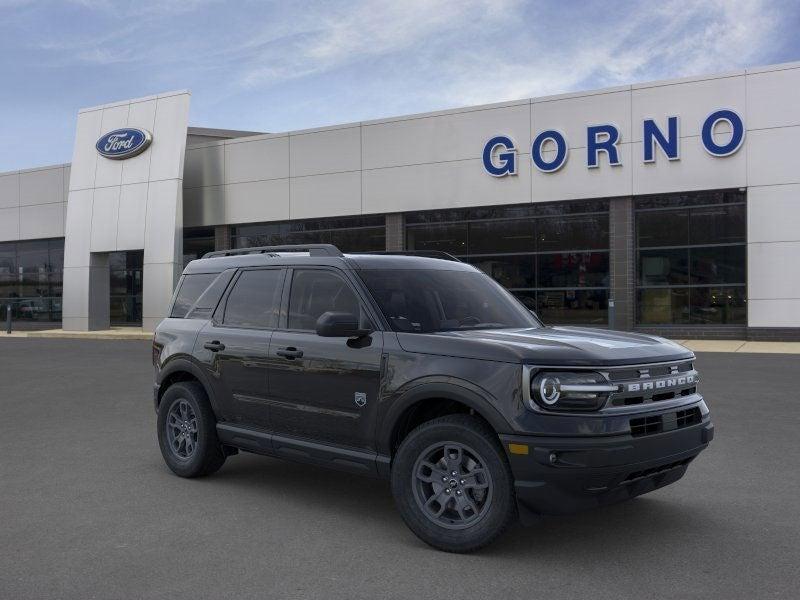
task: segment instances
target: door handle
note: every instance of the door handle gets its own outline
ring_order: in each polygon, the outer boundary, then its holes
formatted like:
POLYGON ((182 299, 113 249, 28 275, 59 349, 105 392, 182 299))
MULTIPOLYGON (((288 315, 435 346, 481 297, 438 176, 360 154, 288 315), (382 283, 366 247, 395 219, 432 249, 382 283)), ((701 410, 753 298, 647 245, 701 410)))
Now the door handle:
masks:
POLYGON ((285 358, 288 360, 292 360, 296 358, 301 358, 303 355, 303 351, 294 347, 286 347, 288 348, 277 350, 276 353, 277 355, 285 358))
POLYGON ((213 352, 217 352, 225 349, 225 345, 219 341, 215 340, 216 341, 207 342, 204 344, 204 348, 209 350, 213 352))

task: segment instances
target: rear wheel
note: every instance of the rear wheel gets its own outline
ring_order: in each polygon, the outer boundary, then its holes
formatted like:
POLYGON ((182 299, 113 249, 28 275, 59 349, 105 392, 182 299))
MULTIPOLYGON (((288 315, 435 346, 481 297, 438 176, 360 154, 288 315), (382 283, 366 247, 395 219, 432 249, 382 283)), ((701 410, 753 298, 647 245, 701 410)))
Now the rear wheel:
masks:
POLYGON ((431 546, 450 552, 470 552, 487 545, 500 535, 516 517, 516 508, 511 471, 496 435, 483 421, 471 415, 451 415, 424 423, 409 434, 398 449, 392 468, 392 491, 402 518, 414 533, 431 546))
POLYGON ((163 458, 172 471, 181 477, 195 477, 212 474, 218 470, 225 461, 225 455, 216 433, 216 420, 203 387, 197 382, 180 382, 170 386, 164 394, 159 405, 158 418, 158 439, 163 458))

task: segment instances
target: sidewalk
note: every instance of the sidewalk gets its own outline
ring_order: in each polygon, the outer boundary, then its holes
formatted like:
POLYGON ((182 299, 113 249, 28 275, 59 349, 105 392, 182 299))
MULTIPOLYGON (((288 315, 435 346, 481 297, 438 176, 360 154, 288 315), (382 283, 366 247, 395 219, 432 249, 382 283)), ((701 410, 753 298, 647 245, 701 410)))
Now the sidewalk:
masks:
MULTIPOLYGON (((695 352, 750 353, 800 354, 800 342, 774 342, 731 340, 674 340, 695 352)), ((114 327, 108 330, 92 331, 65 331, 61 329, 56 329, 32 331, 16 331, 9 335, 0 330, 0 339, 12 338, 47 338, 80 339, 131 340, 151 340, 154 333, 144 331, 140 328, 128 327, 114 327)))
POLYGON ((697 353, 704 352, 739 353, 761 353, 800 354, 800 342, 777 342, 755 341, 727 340, 673 340, 697 353))
POLYGON ((80 339, 123 340, 151 340, 153 336, 153 332, 145 332, 142 328, 130 327, 113 327, 109 330, 89 331, 66 331, 62 329, 35 330, 33 331, 12 331, 11 335, 0 330, 0 339, 11 338, 47 338, 80 339))

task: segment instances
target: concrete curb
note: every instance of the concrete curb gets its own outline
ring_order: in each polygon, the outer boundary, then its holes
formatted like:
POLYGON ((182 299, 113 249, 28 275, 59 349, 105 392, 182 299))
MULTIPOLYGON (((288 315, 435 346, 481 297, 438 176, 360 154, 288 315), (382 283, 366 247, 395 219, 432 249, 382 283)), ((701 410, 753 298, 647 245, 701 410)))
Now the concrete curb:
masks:
MULTIPOLYGON (((697 353, 709 352, 728 353, 761 353, 784 354, 800 354, 800 342, 774 342, 731 340, 673 340, 689 349, 697 353)), ((153 339, 153 333, 144 331, 139 328, 131 328, 121 327, 108 330, 83 332, 79 331, 66 331, 59 329, 32 331, 19 331, 8 334, 0 331, 0 339, 11 338, 93 339, 100 340, 149 340, 153 339)))
POLYGON ((17 331, 10 334, 0 333, 0 339, 9 338, 39 338, 62 339, 80 339, 103 340, 152 340, 154 333, 144 331, 138 328, 113 328, 109 330, 93 331, 66 331, 59 329, 31 331, 17 331))

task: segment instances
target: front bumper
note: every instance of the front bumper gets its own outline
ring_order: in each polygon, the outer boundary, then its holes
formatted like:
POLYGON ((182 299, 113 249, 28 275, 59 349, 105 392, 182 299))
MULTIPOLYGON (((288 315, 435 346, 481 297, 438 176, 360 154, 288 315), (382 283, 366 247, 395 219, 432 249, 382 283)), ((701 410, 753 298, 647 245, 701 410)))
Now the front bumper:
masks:
POLYGON ((633 438, 630 434, 609 436, 559 437, 500 435, 514 475, 517 498, 522 507, 537 514, 566 514, 617 502, 643 494, 677 481, 683 476, 689 463, 713 440, 714 428, 707 413, 700 423, 686 428, 633 438))

